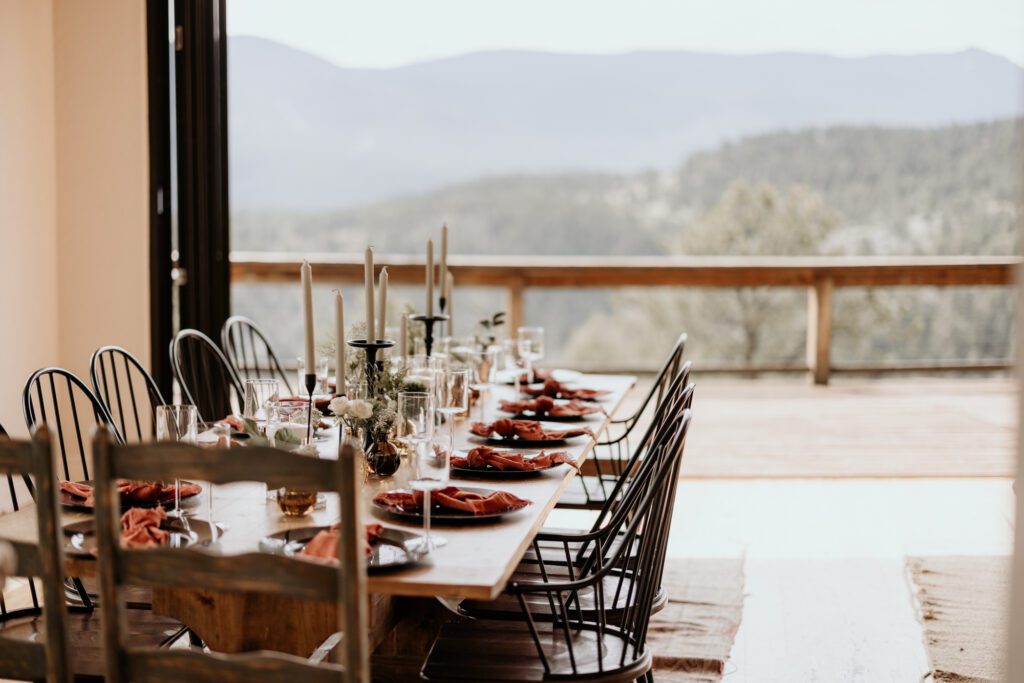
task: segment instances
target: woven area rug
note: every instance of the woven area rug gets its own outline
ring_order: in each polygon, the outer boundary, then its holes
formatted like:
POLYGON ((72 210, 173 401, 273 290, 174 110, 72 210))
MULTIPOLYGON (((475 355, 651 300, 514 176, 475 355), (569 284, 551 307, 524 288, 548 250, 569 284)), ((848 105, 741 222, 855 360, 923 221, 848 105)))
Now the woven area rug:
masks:
POLYGON ((1007 630, 1011 557, 954 556, 940 557, 908 558, 908 569, 915 588, 920 618, 924 627, 926 648, 933 668, 933 680, 937 682, 976 683, 1000 682, 1006 677, 1003 650, 1007 630))
POLYGON ((652 617, 648 638, 648 643, 654 655, 655 677, 657 681, 671 683, 703 683, 721 680, 742 617, 744 579, 742 559, 697 559, 677 560, 669 559, 663 580, 670 599, 666 607, 652 617))

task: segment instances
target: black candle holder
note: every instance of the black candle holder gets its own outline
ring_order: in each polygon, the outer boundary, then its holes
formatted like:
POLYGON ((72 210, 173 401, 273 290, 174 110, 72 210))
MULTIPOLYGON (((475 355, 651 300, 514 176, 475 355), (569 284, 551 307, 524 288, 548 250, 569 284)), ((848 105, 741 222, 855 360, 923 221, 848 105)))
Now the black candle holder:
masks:
POLYGON ((309 398, 309 404, 307 414, 307 433, 306 444, 312 443, 312 416, 314 408, 314 401, 313 394, 317 384, 317 377, 315 372, 313 373, 305 373, 304 378, 309 398))
POLYGON ((435 323, 440 322, 447 321, 450 316, 444 314, 431 316, 421 315, 413 316, 411 320, 423 322, 425 326, 425 335, 424 339, 425 343, 426 353, 428 357, 432 355, 432 349, 434 338, 434 327, 435 323))
POLYGON ((379 350, 390 348, 394 346, 396 342, 392 340, 380 340, 370 341, 363 339, 349 340, 347 343, 350 347, 363 350, 365 355, 365 373, 366 377, 368 398, 372 397, 375 392, 376 377, 378 372, 383 367, 383 359, 377 361, 377 354, 379 350))

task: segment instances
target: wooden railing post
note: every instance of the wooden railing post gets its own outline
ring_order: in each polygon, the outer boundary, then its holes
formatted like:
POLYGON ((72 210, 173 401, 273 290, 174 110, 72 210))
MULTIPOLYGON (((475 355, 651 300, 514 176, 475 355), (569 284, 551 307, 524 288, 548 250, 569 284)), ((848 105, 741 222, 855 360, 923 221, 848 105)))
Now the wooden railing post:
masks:
POLYGON ((507 284, 507 313, 506 318, 507 334, 509 338, 515 338, 518 328, 524 324, 524 296, 525 284, 522 279, 510 279, 507 284))
POLYGON ((814 384, 828 385, 831 367, 831 336, 833 280, 829 277, 818 277, 808 291, 808 314, 806 347, 807 361, 814 384))

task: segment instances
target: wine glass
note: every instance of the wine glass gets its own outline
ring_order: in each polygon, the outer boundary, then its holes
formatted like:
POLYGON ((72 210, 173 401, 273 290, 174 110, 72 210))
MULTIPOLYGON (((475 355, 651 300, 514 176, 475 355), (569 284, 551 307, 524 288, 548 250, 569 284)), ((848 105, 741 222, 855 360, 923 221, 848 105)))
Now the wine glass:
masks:
MULTIPOLYGON (((156 440, 163 442, 171 442, 175 441, 195 445, 197 441, 198 429, 198 412, 195 406, 189 405, 157 405, 155 416, 156 422, 156 440)), ((174 509, 166 516, 180 521, 187 530, 188 526, 184 513, 180 505, 180 480, 176 478, 174 482, 174 509)))
POLYGON ((521 377, 525 368, 526 359, 520 354, 520 345, 517 339, 507 339, 503 341, 502 352, 505 370, 510 373, 517 393, 521 390, 521 377))
POLYGON ((276 379, 246 379, 244 387, 243 417, 265 425, 268 421, 268 408, 278 400, 279 385, 276 379))
POLYGON ((448 476, 448 457, 440 456, 430 448, 424 447, 432 441, 434 425, 434 394, 426 392, 399 392, 397 400, 398 430, 398 438, 409 446, 412 453, 415 472, 414 479, 410 481, 410 487, 423 493, 424 527, 424 537, 419 552, 429 553, 433 548, 444 544, 445 540, 441 538, 433 539, 430 530, 430 492, 444 486, 448 476))
POLYGON ((520 355, 525 357, 527 365, 527 372, 530 383, 534 382, 534 373, 535 363, 544 358, 544 327, 519 327, 517 333, 520 355))
MULTIPOLYGON (((314 396, 330 394, 328 370, 330 360, 325 356, 317 357, 315 366, 316 384, 313 392, 314 396)), ((305 385, 306 363, 304 357, 298 357, 297 362, 298 384, 300 396, 305 393, 305 385)))
POLYGON ((455 416, 468 412, 469 398, 469 387, 471 379, 471 371, 467 369, 454 369, 438 374, 435 383, 436 411, 445 417, 449 425, 449 454, 454 451, 454 430, 455 416))

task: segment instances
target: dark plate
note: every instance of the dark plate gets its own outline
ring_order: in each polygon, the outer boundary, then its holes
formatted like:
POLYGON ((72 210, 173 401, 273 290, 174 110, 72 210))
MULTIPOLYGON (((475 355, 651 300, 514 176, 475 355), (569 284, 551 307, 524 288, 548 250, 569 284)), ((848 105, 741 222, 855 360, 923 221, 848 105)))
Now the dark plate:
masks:
MULTIPOLYGON (((189 518, 189 530, 185 529, 177 519, 167 519, 161 524, 161 528, 171 532, 171 537, 168 547, 187 547, 208 541, 211 537, 209 523, 204 520, 189 518)), ((97 540, 95 534, 94 519, 88 519, 63 526, 63 532, 69 538, 65 550, 67 554, 94 557, 97 547, 97 540)))
MULTIPOLYGON (((542 440, 541 441, 525 440, 515 438, 511 439, 488 437, 482 437, 475 435, 471 435, 467 440, 473 443, 517 449, 533 448, 548 449, 554 446, 564 446, 569 439, 542 440)), ((580 437, 570 437, 573 438, 582 438, 580 437)))
POLYGON ((558 422, 562 423, 585 422, 596 417, 600 417, 602 413, 598 412, 577 416, 555 416, 546 414, 538 416, 531 412, 512 413, 498 409, 502 414, 507 415, 512 419, 516 419, 529 420, 541 422, 558 422))
MULTIPOLYGON (((523 506, 501 512, 482 515, 477 515, 451 510, 446 510, 431 509, 431 522, 437 521, 442 522, 470 522, 495 519, 522 509, 533 503, 527 501, 523 506)), ((423 524, 423 515, 421 510, 411 510, 385 505, 374 500, 372 505, 377 509, 397 517, 423 524)), ((459 486, 461 490, 478 493, 484 496, 490 495, 495 490, 489 489, 459 486)))
MULTIPOLYGON (((384 527, 381 536, 371 544, 372 553, 368 559, 367 570, 378 571, 392 570, 416 564, 417 560, 410 547, 410 541, 415 542, 423 537, 419 534, 395 528, 384 527)), ((260 541, 260 549, 265 552, 278 553, 294 556, 320 531, 330 528, 328 526, 315 526, 290 529, 270 535, 260 541)))
MULTIPOLYGON (((58 498, 59 502, 64 509, 76 511, 93 512, 94 508, 83 504, 83 500, 65 491, 58 491, 58 498)), ((159 503, 155 502, 149 503, 122 503, 122 510, 126 510, 131 507, 149 508, 153 508, 161 505, 166 508, 173 508, 174 504, 174 499, 159 503)), ((192 504, 197 501, 193 500, 199 495, 199 493, 181 497, 181 502, 183 508, 187 503, 192 504)), ((76 483, 83 483, 92 485, 92 479, 76 483)), ((181 484, 189 484, 193 482, 182 481, 181 484)))

